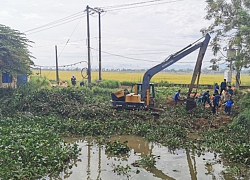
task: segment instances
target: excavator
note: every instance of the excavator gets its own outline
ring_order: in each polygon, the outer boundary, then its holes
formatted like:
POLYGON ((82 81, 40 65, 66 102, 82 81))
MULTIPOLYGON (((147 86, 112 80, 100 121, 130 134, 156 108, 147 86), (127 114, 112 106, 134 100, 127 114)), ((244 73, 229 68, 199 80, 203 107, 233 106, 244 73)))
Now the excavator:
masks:
POLYGON ((190 96, 191 92, 195 85, 195 81, 197 80, 197 86, 198 86, 201 69, 202 62, 208 45, 211 37, 207 34, 201 38, 177 52, 171 55, 162 62, 146 71, 143 77, 142 83, 137 83, 132 86, 133 92, 130 93, 127 89, 118 91, 111 94, 111 98, 110 102, 111 106, 115 108, 126 109, 147 109, 155 107, 155 91, 154 84, 149 82, 154 75, 175 63, 184 57, 198 49, 199 49, 199 53, 197 59, 195 67, 189 88, 187 98, 186 109, 189 111, 196 107, 196 103, 193 97, 190 96), (199 41, 204 38, 200 43, 199 41))

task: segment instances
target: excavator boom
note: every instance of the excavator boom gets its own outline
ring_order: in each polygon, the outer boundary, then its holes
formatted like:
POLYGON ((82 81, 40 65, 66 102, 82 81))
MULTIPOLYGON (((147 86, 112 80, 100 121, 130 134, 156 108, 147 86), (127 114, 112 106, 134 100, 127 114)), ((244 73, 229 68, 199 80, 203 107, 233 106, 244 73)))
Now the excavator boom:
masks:
MULTIPOLYGON (((206 34, 205 39, 201 42, 197 42, 201 40, 200 39, 193 43, 187 46, 174 54, 171 55, 167 58, 161 63, 151 68, 144 74, 142 83, 138 83, 134 85, 135 89, 134 93, 132 93, 121 91, 116 92, 111 94, 111 99, 110 104, 111 102, 112 107, 130 109, 137 109, 153 107, 154 105, 154 86, 150 81, 153 76, 157 73, 163 70, 181 59, 196 50, 200 48, 197 60, 196 65, 192 79, 189 89, 189 93, 191 93, 195 81, 198 75, 199 78, 202 61, 204 57, 210 38, 210 34, 206 34)), ((190 100, 189 104, 193 102, 191 101, 190 100)), ((189 107, 194 107, 193 105, 189 107)))
MULTIPOLYGON (((199 54, 197 59, 197 63, 199 61, 200 66, 199 67, 201 67, 201 63, 205 54, 208 44, 210 40, 210 35, 208 34, 206 34, 204 41, 200 42, 196 44, 195 45, 191 44, 174 54, 170 56, 170 57, 166 59, 161 63, 151 68, 144 74, 143 79, 142 86, 142 90, 141 99, 145 99, 147 96, 146 97, 146 92, 149 87, 149 83, 152 77, 157 73, 163 70, 181 59, 199 48, 200 48, 199 54)), ((192 87, 194 86, 193 84, 192 87)), ((196 68, 198 69, 198 67, 196 68)))

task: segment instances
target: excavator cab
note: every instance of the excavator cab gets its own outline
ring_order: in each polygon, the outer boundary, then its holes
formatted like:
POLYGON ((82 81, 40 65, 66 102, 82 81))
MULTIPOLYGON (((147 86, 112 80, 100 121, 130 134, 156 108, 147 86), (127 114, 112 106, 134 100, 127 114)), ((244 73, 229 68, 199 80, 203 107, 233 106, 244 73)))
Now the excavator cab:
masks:
MULTIPOLYGON (((146 106, 149 107, 154 107, 155 103, 155 94, 154 85, 155 84, 151 83, 150 82, 149 87, 146 92, 146 96, 143 101, 144 101, 146 106)), ((135 95, 141 95, 142 91, 142 83, 136 83, 138 84, 134 84, 132 87, 132 93, 133 91, 135 95)))
POLYGON ((149 86, 149 87, 146 92, 148 93, 144 99, 141 98, 142 88, 142 83, 137 83, 132 86, 131 92, 127 92, 129 91, 127 89, 118 91, 114 93, 111 93, 111 100, 110 102, 112 107, 116 108, 133 109, 143 109, 147 108, 152 107, 155 105, 155 97, 154 84, 150 83, 149 86))

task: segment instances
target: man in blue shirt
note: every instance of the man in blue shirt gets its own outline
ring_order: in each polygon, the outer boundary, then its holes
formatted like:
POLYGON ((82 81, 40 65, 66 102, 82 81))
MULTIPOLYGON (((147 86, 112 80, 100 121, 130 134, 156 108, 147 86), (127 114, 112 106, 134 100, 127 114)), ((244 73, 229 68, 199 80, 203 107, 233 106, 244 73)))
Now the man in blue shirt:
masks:
POLYGON ((225 78, 223 82, 221 82, 220 89, 220 97, 224 89, 226 92, 226 87, 227 85, 226 80, 225 78))
POLYGON ((219 87, 218 83, 215 83, 214 88, 214 92, 215 94, 219 94, 219 87))
POLYGON ((175 93, 174 97, 175 105, 177 105, 177 103, 180 99, 179 100, 180 96, 180 90, 179 90, 175 93))
POLYGON ((217 110, 219 105, 220 99, 220 95, 215 93, 213 95, 213 99, 212 103, 213 103, 212 109, 212 113, 215 114, 216 112, 216 108, 217 110))
POLYGON ((210 97, 209 90, 204 93, 203 94, 202 100, 203 104, 204 108, 206 103, 207 102, 210 106, 211 108, 210 97))
POLYGON ((228 93, 232 96, 233 95, 233 91, 231 86, 228 86, 228 90, 227 88, 228 93))
POLYGON ((230 98, 227 102, 226 100, 225 107, 225 112, 228 114, 226 115, 230 115, 232 107, 233 103, 234 105, 234 100, 233 102, 232 97, 230 97, 230 98))

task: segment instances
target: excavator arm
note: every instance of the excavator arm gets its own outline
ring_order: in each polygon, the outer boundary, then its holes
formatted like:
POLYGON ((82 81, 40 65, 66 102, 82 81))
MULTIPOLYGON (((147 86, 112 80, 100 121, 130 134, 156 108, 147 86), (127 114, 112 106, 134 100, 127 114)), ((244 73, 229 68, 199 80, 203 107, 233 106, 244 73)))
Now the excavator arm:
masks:
MULTIPOLYGON (((151 68, 147 71, 146 72, 143 77, 142 88, 141 98, 142 100, 146 100, 147 103, 148 101, 147 91, 149 88, 149 84, 152 77, 157 73, 163 70, 181 59, 199 48, 200 48, 199 53, 197 59, 197 61, 193 76, 190 86, 189 91, 191 92, 192 89, 190 88, 193 88, 196 77, 199 75, 202 62, 203 59, 210 39, 210 35, 208 34, 206 34, 205 38, 203 41, 196 44, 191 44, 174 54, 169 57, 166 59, 161 63, 151 68)), ((195 43, 200 40, 200 39, 195 42, 195 43)))

